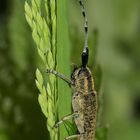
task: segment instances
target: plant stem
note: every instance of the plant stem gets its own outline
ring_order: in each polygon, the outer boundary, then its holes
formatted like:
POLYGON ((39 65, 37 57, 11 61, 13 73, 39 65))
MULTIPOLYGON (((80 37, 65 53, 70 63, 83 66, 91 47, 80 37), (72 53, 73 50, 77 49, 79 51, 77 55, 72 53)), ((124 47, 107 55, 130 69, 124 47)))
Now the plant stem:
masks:
MULTIPOLYGON (((64 74, 68 77, 71 77, 69 76, 70 74, 70 47, 68 35, 67 10, 67 0, 57 0, 57 70, 64 74)), ((58 80, 58 116, 59 120, 63 117, 71 113, 71 94, 69 86, 63 81, 59 79, 58 80)), ((60 133, 59 140, 62 140, 68 135, 64 126, 63 124, 60 128, 60 133)))

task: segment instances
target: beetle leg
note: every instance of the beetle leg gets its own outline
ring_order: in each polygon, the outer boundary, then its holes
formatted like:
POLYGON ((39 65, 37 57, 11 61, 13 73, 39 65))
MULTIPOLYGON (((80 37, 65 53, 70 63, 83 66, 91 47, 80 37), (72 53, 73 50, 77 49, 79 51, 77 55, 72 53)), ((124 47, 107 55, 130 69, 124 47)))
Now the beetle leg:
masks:
POLYGON ((61 74, 56 71, 51 69, 47 69, 46 72, 49 73, 53 74, 58 77, 65 81, 66 82, 70 85, 74 84, 72 82, 72 81, 62 74, 61 74))
POLYGON ((63 122, 71 119, 77 117, 78 113, 74 113, 69 115, 68 115, 64 117, 58 122, 55 124, 56 129, 58 127, 63 123, 65 123, 63 122))
POLYGON ((82 136, 79 134, 75 134, 77 135, 72 135, 65 138, 64 140, 70 140, 75 138, 79 138, 78 139, 82 136))

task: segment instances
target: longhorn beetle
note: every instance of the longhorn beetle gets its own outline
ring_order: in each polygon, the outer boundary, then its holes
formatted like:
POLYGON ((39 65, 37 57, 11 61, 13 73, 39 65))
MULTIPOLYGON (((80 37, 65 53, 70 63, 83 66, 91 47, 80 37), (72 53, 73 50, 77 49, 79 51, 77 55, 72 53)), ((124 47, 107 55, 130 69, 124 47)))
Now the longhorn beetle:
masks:
POLYGON ((92 75, 90 70, 87 66, 89 53, 88 55, 88 23, 86 14, 83 2, 82 0, 79 0, 79 2, 82 12, 82 14, 84 18, 85 38, 85 41, 83 51, 81 56, 82 60, 82 65, 78 68, 79 67, 75 67, 72 73, 71 78, 71 79, 66 78, 65 76, 53 70, 47 70, 47 73, 51 73, 59 77, 65 81, 71 86, 74 91, 72 98, 72 100, 73 114, 63 117, 55 126, 57 127, 65 121, 70 119, 73 118, 74 118, 75 123, 79 132, 79 134, 74 135, 66 137, 65 140, 68 140, 76 138, 80 140, 95 140, 95 133, 96 123, 97 103, 97 97, 96 93, 94 89, 94 83, 92 75))

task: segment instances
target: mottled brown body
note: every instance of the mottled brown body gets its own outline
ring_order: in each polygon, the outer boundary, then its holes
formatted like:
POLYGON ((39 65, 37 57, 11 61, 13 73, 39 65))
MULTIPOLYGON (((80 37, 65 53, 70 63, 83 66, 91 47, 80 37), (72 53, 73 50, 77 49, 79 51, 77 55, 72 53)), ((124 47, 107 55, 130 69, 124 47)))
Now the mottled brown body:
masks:
POLYGON ((71 79, 73 83, 74 92, 72 100, 73 111, 77 113, 79 115, 75 118, 74 118, 76 125, 80 134, 80 136, 79 140, 95 140, 95 135, 96 121, 97 103, 97 98, 96 93, 94 89, 94 82, 90 71, 89 68, 85 67, 86 68, 79 68, 75 70, 74 71, 71 79))

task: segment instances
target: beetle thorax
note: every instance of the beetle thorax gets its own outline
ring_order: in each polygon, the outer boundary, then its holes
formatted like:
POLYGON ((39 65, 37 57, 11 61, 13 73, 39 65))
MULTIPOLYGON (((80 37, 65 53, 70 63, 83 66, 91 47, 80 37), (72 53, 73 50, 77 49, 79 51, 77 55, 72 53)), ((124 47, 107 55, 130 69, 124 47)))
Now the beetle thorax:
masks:
POLYGON ((87 68, 79 68, 74 71, 72 75, 72 80, 74 84, 75 88, 75 89, 77 92, 81 92, 85 94, 87 94, 91 92, 92 92, 92 91, 94 87, 93 88, 93 84, 94 86, 93 81, 90 70, 86 67, 87 68))

